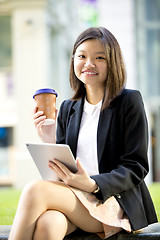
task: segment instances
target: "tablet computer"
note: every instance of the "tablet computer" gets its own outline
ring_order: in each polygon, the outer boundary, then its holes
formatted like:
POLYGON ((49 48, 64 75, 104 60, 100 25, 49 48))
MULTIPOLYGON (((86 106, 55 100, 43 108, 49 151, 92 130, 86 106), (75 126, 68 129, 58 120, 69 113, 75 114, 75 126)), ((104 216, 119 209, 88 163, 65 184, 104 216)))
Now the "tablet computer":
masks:
POLYGON ((74 156, 73 155, 69 146, 70 145, 62 144, 61 144, 41 143, 26 143, 26 145, 41 175, 43 179, 53 181, 58 180, 58 176, 57 175, 54 171, 49 168, 48 163, 49 160, 53 160, 54 158, 60 161, 61 162, 74 173, 77 171, 77 168, 74 156))

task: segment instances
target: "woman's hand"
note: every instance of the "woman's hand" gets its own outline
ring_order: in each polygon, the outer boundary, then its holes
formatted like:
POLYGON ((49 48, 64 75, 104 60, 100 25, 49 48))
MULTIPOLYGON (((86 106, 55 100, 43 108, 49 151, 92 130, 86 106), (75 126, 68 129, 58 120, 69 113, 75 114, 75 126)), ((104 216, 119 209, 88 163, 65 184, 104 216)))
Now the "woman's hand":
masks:
MULTIPOLYGON (((35 107, 33 117, 35 126, 37 130, 39 136, 43 142, 50 143, 56 143, 56 121, 55 119, 55 123, 51 125, 43 125, 44 121, 45 123, 46 116, 43 115, 43 111, 38 111, 38 109, 39 108, 35 107)), ((57 109, 56 111, 56 117, 57 115, 57 109)))
POLYGON ((97 186, 96 182, 92 179, 90 177, 86 171, 83 167, 79 159, 77 157, 76 161, 78 170, 76 173, 72 173, 66 166, 57 160, 55 158, 53 161, 49 161, 49 167, 55 172, 56 172, 60 179, 66 184, 70 186, 75 187, 79 189, 83 190, 87 192, 93 192, 97 187, 97 186))

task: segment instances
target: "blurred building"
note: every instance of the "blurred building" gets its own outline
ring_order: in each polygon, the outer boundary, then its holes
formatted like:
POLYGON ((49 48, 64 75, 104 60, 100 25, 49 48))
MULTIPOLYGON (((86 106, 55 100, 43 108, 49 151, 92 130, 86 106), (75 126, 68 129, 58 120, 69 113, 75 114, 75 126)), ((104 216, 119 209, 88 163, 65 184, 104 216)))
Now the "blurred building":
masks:
POLYGON ((34 101, 32 97, 35 90, 42 87, 54 87, 59 94, 57 101, 57 107, 62 100, 70 95, 70 90, 68 81, 69 65, 71 50, 77 31, 76 5, 74 0, 8 0, 0 1, 0 113, 0 184, 13 184, 17 186, 22 185, 31 179, 39 177, 38 173, 26 148, 25 143, 31 141, 39 141, 34 128, 32 117, 34 106, 34 101))
POLYGON ((69 85, 69 73, 70 57, 73 44, 78 34, 87 27, 103 25, 115 35, 121 46, 127 68, 128 78, 128 83, 127 87, 139 89, 142 92, 148 112, 152 133, 152 151, 150 151, 150 160, 153 156, 153 163, 150 164, 154 174, 149 175, 149 183, 152 179, 160 181, 160 149, 157 147, 160 143, 160 129, 159 125, 160 117, 160 84, 159 80, 160 74, 159 66, 160 56, 160 0, 125 0, 121 1, 117 0, 12 0, 0 0, 0 114, 0 185, 6 184, 21 187, 27 182, 40 177, 38 172, 25 146, 25 142, 40 141, 35 131, 32 119, 34 104, 32 97, 35 90, 42 87, 52 87, 58 92, 57 105, 58 108, 62 100, 71 96, 71 91, 69 85))

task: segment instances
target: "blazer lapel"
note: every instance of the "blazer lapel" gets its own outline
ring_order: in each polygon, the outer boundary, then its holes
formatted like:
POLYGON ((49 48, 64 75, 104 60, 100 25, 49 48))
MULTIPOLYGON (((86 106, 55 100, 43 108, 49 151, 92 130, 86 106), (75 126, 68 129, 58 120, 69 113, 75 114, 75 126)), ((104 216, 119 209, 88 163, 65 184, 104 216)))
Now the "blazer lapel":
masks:
POLYGON ((111 121, 114 110, 114 108, 108 108, 104 110, 100 113, 99 123, 98 124, 97 141, 98 160, 98 162, 100 162, 104 150, 105 144, 107 137, 111 121))
POLYGON ((75 158, 76 156, 77 144, 78 136, 80 125, 83 109, 83 104, 84 100, 82 99, 80 99, 80 100, 76 102, 74 106, 72 108, 70 118, 68 124, 68 134, 69 132, 67 139, 67 144, 69 144, 71 148, 72 152, 75 158))

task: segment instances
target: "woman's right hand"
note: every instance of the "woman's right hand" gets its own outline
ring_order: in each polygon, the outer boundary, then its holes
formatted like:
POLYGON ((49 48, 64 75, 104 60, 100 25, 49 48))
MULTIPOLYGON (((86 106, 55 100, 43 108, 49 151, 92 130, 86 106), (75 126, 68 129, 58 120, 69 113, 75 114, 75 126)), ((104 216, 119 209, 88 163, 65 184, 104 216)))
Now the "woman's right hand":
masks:
MULTIPOLYGON (((56 143, 56 120, 55 118, 55 123, 51 125, 43 125, 44 122, 46 118, 47 117, 43 115, 43 111, 38 111, 38 109, 39 108, 35 107, 33 117, 35 126, 37 130, 37 132, 42 141, 48 143, 56 143)), ((57 115, 57 109, 56 111, 56 117, 57 115)))

